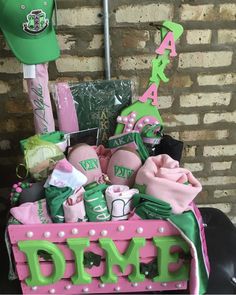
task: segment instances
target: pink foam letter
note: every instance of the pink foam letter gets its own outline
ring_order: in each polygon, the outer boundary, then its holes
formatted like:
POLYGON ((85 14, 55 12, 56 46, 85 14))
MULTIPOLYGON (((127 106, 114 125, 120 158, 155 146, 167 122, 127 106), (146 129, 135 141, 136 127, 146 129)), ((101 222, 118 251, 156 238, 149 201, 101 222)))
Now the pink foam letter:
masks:
POLYGON ((158 106, 156 105, 158 105, 157 100, 158 95, 157 90, 157 85, 154 83, 150 85, 150 86, 143 95, 143 96, 138 99, 141 102, 146 102, 149 98, 153 100, 152 105, 158 106))
POLYGON ((175 45, 174 37, 172 32, 168 32, 165 37, 160 46, 155 52, 158 54, 162 55, 163 54, 165 49, 167 49, 171 51, 170 54, 170 56, 177 56, 175 45))

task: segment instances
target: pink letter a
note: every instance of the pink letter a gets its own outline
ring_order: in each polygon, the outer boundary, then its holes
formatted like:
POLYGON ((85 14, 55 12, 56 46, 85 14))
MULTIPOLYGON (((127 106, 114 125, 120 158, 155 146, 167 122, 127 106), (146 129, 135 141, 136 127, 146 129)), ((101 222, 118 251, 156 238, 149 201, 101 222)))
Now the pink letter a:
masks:
POLYGON ((139 101, 144 102, 146 102, 149 98, 153 100, 152 105, 153 105, 157 106, 158 102, 157 104, 157 96, 158 98, 157 89, 157 85, 154 83, 150 85, 150 86, 143 95, 142 97, 139 97, 139 101))
POLYGON ((163 54, 165 49, 169 49, 171 52, 170 51, 170 56, 175 56, 177 55, 175 45, 174 37, 172 32, 168 32, 165 37, 160 46, 155 52, 158 54, 162 55, 163 54))

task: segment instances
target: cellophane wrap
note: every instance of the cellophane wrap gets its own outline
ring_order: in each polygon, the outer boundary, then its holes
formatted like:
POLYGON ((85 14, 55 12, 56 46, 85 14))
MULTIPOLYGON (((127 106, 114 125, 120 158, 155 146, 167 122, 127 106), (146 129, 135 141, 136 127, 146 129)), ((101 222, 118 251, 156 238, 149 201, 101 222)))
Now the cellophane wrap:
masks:
MULTIPOLYGON (((109 137, 114 134, 116 124, 116 119, 119 115, 122 109, 131 104, 133 91, 132 82, 129 80, 102 80, 100 81, 78 82, 68 82, 69 89, 73 99, 78 120, 79 130, 84 130, 97 127, 99 128, 99 138, 98 143, 106 144, 109 137)), ((63 99, 58 91, 60 88, 57 82, 55 89, 56 89, 54 97, 57 106, 63 107, 61 104, 63 99)), ((68 100, 70 95, 66 95, 68 100)), ((58 111, 59 116, 63 114, 59 112, 58 111)), ((63 118, 58 118, 58 120, 63 120, 63 118)), ((68 121, 68 114, 67 119, 68 121)))

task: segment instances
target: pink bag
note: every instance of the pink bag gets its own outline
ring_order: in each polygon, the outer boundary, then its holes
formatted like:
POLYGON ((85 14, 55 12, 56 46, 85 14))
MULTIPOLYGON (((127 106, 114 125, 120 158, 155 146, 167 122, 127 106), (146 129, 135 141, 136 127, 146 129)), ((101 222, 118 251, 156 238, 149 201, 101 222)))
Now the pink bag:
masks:
POLYGON ((126 186, 132 187, 134 183, 135 177, 137 172, 142 165, 142 164, 141 160, 139 156, 136 152, 132 150, 132 151, 124 148, 120 148, 122 149, 119 149, 112 155, 108 165, 107 173, 108 177, 112 184, 121 185, 128 185, 126 186))
POLYGON ((87 181, 86 184, 88 184, 97 181, 98 183, 99 179, 103 176, 100 164, 99 159, 94 148, 86 144, 79 144, 75 146, 69 151, 68 158, 68 160, 75 168, 81 172, 87 177, 87 181))

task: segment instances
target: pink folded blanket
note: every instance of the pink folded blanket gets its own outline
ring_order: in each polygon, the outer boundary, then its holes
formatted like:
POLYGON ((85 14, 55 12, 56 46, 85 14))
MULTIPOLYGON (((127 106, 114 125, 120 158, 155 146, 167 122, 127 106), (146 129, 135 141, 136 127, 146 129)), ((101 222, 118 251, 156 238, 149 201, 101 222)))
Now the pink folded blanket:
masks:
POLYGON ((135 186, 140 190, 140 192, 148 194, 169 203, 172 207, 172 213, 179 214, 186 210, 188 206, 197 195, 202 189, 200 182, 194 177, 190 171, 184 168, 179 168, 179 162, 174 160, 169 156, 164 154, 152 157, 149 157, 144 164, 139 170, 136 176, 135 182, 135 186))

